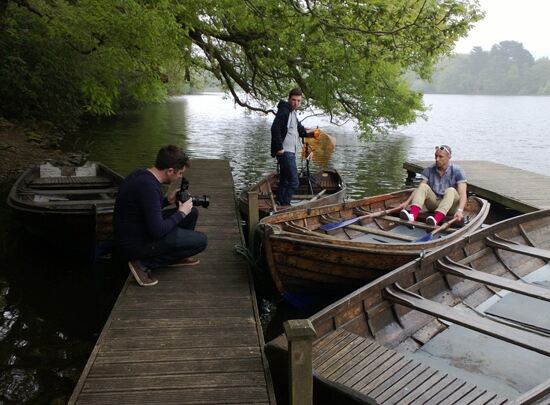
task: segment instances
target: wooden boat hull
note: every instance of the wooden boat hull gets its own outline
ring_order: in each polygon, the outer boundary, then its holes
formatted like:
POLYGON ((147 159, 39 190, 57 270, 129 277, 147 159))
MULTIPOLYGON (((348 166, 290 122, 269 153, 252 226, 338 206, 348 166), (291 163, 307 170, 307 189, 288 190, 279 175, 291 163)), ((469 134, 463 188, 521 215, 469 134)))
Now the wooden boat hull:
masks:
MULTIPOLYGON (((383 210, 396 205, 407 198, 411 190, 407 190, 324 207, 304 209, 270 216, 261 221, 267 261, 276 287, 285 296, 308 294, 323 294, 328 291, 342 295, 348 293, 429 251, 455 240, 478 229, 486 218, 489 208, 489 202, 478 198, 470 198, 466 210, 471 219, 468 224, 445 236, 426 242, 395 241, 387 243, 382 243, 375 240, 369 241, 344 240, 316 234, 306 230, 306 226, 315 229, 319 227, 321 218, 328 215, 339 215, 344 218, 351 217, 353 211, 359 208, 375 211, 383 210), (288 223, 302 225, 302 228, 290 229, 288 223)), ((424 235, 426 230, 416 229, 417 235, 424 235)))
MULTIPOLYGON (((285 212, 305 208, 316 207, 340 202, 344 201, 346 194, 346 187, 345 183, 338 172, 333 169, 325 169, 311 174, 311 182, 313 190, 314 200, 304 200, 295 205, 282 209, 279 207, 277 212, 285 212), (323 189, 327 190, 323 194, 315 198, 323 189)), ((248 218, 248 191, 255 191, 259 193, 259 217, 263 218, 272 214, 275 212, 273 208, 275 195, 278 189, 279 173, 274 172, 266 176, 256 184, 240 193, 238 200, 239 209, 243 218, 248 218)), ((310 194, 309 185, 306 178, 300 176, 300 185, 298 190, 296 191, 295 196, 305 196, 310 194)))
MULTIPOLYGON (((19 222, 32 234, 57 247, 68 249, 81 249, 92 250, 96 247, 109 242, 113 239, 112 219, 115 199, 118 187, 123 177, 100 163, 94 163, 97 171, 95 176, 78 176, 67 175, 55 177, 41 178, 39 174, 39 165, 33 167, 24 172, 16 181, 12 187, 8 196, 7 203, 13 210, 19 222)), ((73 173, 76 167, 63 167, 64 172, 73 173)))
MULTIPOLYGON (((526 214, 498 223, 461 238, 391 272, 336 302, 309 318, 316 332, 313 348, 315 403, 339 403, 343 404, 372 403, 384 404, 405 403, 412 405, 430 403, 459 404, 512 404, 550 403, 550 322, 546 316, 550 297, 550 210, 526 214)), ((287 345, 286 338, 283 334, 266 345, 266 353, 276 381, 286 377, 287 345)))

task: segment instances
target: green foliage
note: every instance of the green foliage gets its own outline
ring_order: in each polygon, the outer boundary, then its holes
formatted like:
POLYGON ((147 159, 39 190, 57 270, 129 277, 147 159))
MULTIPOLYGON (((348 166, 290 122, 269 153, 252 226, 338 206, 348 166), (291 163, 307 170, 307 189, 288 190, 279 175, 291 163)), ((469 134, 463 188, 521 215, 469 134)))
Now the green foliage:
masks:
POLYGON ((550 73, 550 62, 547 57, 535 61, 531 53, 524 49, 522 44, 514 41, 504 41, 495 45, 487 52, 478 47, 473 48, 469 55, 456 55, 451 58, 446 58, 439 63, 430 83, 411 77, 412 87, 423 92, 434 93, 460 94, 537 95, 549 95, 550 73))
POLYGON ((189 36, 200 52, 194 48, 193 61, 211 71, 231 93, 238 104, 266 111, 293 86, 298 85, 303 89, 310 103, 337 120, 356 118, 364 131, 368 133, 376 129, 389 128, 415 120, 416 113, 423 110, 421 94, 411 91, 403 76, 410 69, 425 79, 431 74, 433 65, 440 56, 451 52, 455 41, 466 33, 471 25, 482 17, 476 1, 428 0, 379 0, 360 2, 354 0, 282 1, 265 0, 247 1, 225 0, 195 2, 187 12, 195 17, 190 24, 189 36))
POLYGON ((53 1, 33 1, 31 7, 24 7, 27 3, 10 2, 2 20, 0 35, 0 53, 6 56, 7 63, 2 63, 0 70, 0 86, 1 112, 7 116, 30 116, 43 119, 51 119, 64 126, 73 123, 81 114, 108 115, 114 114, 127 99, 136 102, 162 100, 167 93, 167 87, 161 78, 170 74, 182 61, 181 45, 183 41, 182 32, 172 13, 173 7, 167 2, 160 1, 156 2, 87 0, 75 2, 57 0, 53 1))
POLYGON ((1 112, 9 116, 14 113, 73 118, 85 112, 96 115, 110 115, 129 103, 161 100, 169 92, 208 84, 200 81, 202 71, 210 72, 233 97, 238 104, 257 111, 269 112, 279 98, 285 97, 289 89, 297 85, 303 89, 311 106, 320 109, 336 120, 355 118, 366 133, 412 122, 423 109, 421 94, 409 88, 403 73, 410 71, 425 79, 430 77, 435 62, 452 51, 454 44, 482 15, 476 0, 253 0, 208 0, 180 2, 175 0, 8 0, 7 8, 0 9, 0 51, 9 62, 1 67, 0 86, 1 112))

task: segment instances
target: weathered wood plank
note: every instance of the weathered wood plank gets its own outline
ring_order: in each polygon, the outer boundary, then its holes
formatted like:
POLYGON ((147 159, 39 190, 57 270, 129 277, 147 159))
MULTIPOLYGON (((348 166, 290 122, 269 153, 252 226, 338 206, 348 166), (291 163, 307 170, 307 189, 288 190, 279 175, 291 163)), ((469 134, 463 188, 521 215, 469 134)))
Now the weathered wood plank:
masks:
POLYGON ((259 346, 226 347, 201 347, 166 349, 151 349, 135 351, 127 350, 122 350, 112 351, 104 350, 99 353, 95 364, 104 364, 141 362, 148 363, 158 361, 179 361, 192 360, 225 359, 245 358, 250 357, 259 358, 261 353, 259 346))
POLYGON ((86 405, 91 404, 111 405, 130 404, 211 404, 269 404, 265 400, 265 387, 248 387, 244 390, 243 387, 228 387, 226 388, 211 388, 177 389, 154 391, 110 392, 92 393, 83 393, 79 399, 79 403, 86 405))
POLYGON ((101 377, 93 378, 89 376, 84 387, 83 392, 91 393, 95 392, 124 391, 139 391, 180 389, 189 388, 194 388, 237 387, 250 387, 265 386, 265 377, 263 371, 257 372, 210 373, 199 373, 179 375, 145 376, 129 376, 110 378, 112 377, 105 378, 101 377))
POLYGON ((89 374, 90 378, 95 377, 110 377, 143 376, 183 374, 234 372, 263 372, 263 366, 259 358, 257 357, 231 359, 231 362, 224 359, 191 360, 183 361, 165 361, 122 363, 107 363, 97 364, 89 374))

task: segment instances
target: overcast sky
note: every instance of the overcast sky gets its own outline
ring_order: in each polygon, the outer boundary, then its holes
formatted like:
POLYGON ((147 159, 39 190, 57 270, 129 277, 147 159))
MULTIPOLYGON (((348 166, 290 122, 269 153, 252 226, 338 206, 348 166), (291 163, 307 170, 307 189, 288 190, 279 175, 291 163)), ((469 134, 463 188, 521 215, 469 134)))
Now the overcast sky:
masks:
POLYGON ((485 51, 489 51, 492 45, 505 40, 513 40, 519 42, 537 59, 544 56, 550 57, 550 0, 479 0, 481 7, 486 13, 485 18, 476 24, 469 33, 468 37, 459 41, 454 49, 458 53, 469 53, 474 46, 481 46, 485 51))

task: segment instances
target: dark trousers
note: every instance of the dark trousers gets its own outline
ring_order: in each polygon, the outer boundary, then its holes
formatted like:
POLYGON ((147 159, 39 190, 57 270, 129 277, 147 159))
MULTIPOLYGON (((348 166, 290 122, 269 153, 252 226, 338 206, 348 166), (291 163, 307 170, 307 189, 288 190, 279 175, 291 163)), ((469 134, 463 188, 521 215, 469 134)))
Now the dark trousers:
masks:
MULTIPOLYGON (((175 229, 160 239, 137 249, 133 249, 127 252, 127 256, 134 260, 137 259, 145 266, 151 269, 159 268, 179 261, 184 258, 193 256, 203 251, 207 246, 207 238, 205 234, 194 230, 198 219, 198 209, 194 206, 191 211, 175 229)), ((173 214, 175 209, 163 210, 163 216, 167 217, 173 214)))
POLYGON ((277 201, 279 205, 290 205, 292 196, 299 186, 299 181, 295 154, 290 152, 284 152, 282 156, 277 156, 277 160, 280 166, 279 183, 277 194, 277 201))

